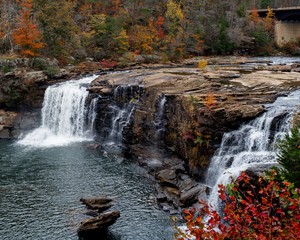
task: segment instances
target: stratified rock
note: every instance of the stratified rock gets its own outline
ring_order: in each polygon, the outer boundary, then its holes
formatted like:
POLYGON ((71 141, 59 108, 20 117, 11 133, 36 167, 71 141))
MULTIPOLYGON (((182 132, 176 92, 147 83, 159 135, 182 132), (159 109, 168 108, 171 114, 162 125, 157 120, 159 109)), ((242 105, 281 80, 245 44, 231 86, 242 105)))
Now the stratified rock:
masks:
POLYGON ((105 213, 104 213, 96 217, 89 219, 85 221, 81 222, 81 224, 77 231, 78 235, 83 236, 90 236, 103 233, 108 227, 116 222, 116 221, 120 216, 120 212, 118 211, 113 211, 105 213))
POLYGON ((193 203, 197 202, 199 198, 199 195, 206 194, 208 186, 201 184, 199 184, 194 187, 193 187, 187 191, 186 191, 181 194, 179 202, 180 202, 180 206, 186 206, 193 203))
POLYGON ((87 208, 94 210, 103 211, 110 208, 113 204, 111 203, 113 199, 109 197, 98 197, 94 198, 82 198, 79 200, 87 206, 87 208))
POLYGON ((165 185, 173 187, 177 187, 176 173, 175 170, 165 169, 158 172, 156 177, 160 182, 161 183, 165 185))

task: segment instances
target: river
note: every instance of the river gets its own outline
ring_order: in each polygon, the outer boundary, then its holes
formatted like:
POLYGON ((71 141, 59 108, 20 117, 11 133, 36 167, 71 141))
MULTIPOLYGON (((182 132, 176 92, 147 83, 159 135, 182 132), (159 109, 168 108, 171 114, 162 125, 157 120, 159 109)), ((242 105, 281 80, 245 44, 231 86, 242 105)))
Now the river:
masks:
POLYGON ((66 146, 47 148, 37 148, 23 147, 12 142, 1 140, 0 145, 0 235, 2 240, 73 239, 78 239, 76 232, 80 222, 88 217, 84 215, 85 207, 79 203, 79 199, 84 196, 92 196, 105 195, 115 197, 115 207, 121 211, 121 216, 114 225, 109 228, 110 233, 108 239, 155 239, 159 240, 172 238, 172 230, 169 215, 160 210, 156 210, 152 195, 153 189, 151 181, 139 175, 135 164, 123 159, 116 154, 104 154, 98 150, 91 150, 86 148, 87 143, 76 143, 66 146))
POLYGON ((17 142, 0 141, 0 148, 0 236, 0 240, 74 239, 78 239, 76 231, 81 221, 88 218, 85 214, 85 209, 78 200, 82 197, 92 197, 104 195, 115 197, 115 208, 121 211, 121 216, 114 225, 109 228, 108 239, 120 239, 159 240, 172 238, 172 228, 169 214, 157 209, 153 194, 153 182, 142 176, 141 171, 135 163, 122 158, 117 147, 111 146, 107 151, 90 149, 86 146, 93 141, 93 122, 95 118, 93 107, 86 107, 86 101, 88 94, 86 88, 96 76, 90 76, 74 81, 70 81, 48 87, 45 94, 42 112, 42 120, 41 125, 31 132, 24 136, 17 142))

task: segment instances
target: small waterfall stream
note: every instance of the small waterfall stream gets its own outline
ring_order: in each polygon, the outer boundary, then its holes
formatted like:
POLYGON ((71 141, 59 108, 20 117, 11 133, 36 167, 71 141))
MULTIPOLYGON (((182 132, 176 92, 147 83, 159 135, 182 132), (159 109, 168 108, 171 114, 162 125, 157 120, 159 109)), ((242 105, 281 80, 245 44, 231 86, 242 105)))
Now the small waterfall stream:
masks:
POLYGON ((139 92, 140 88, 136 89, 136 87, 130 86, 119 86, 115 88, 112 101, 115 102, 111 106, 112 110, 111 129, 108 137, 108 141, 112 141, 114 143, 122 143, 123 129, 129 125, 130 125, 132 118, 136 108, 136 102, 141 94, 139 92))
POLYGON ((41 126, 30 133, 18 142, 18 144, 39 147, 49 147, 70 144, 68 143, 92 139, 92 133, 93 123, 95 119, 95 114, 94 109, 96 104, 96 100, 92 100, 90 106, 86 107, 86 100, 88 93, 86 90, 86 86, 98 76, 89 76, 91 77, 86 77, 79 80, 74 80, 48 87, 45 93, 42 111, 42 121, 41 126))
POLYGON ((161 95, 157 100, 156 106, 156 111, 153 122, 156 133, 155 134, 155 140, 159 143, 161 143, 162 139, 165 129, 165 106, 167 102, 167 99, 165 95, 161 95))
POLYGON ((296 91, 288 96, 279 98, 272 104, 266 106, 268 110, 261 116, 235 131, 224 134, 220 148, 216 152, 212 159, 207 172, 206 183, 213 188, 212 189, 208 202, 217 209, 218 207, 218 185, 223 184, 225 185, 229 183, 238 176, 240 172, 249 168, 250 167, 257 167, 276 164, 276 144, 279 139, 283 137, 286 132, 290 129, 292 114, 300 103, 300 91, 296 91))

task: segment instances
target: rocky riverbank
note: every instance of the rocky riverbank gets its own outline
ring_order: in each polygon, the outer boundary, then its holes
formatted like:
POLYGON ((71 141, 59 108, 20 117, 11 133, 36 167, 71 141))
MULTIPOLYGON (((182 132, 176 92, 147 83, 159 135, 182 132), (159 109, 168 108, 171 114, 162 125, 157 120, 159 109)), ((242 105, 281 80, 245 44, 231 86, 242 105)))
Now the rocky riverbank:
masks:
POLYGON ((244 122, 251 120, 265 111, 265 104, 273 102, 277 97, 300 87, 300 64, 272 64, 267 60, 256 60, 251 58, 233 57, 226 58, 206 58, 208 65, 201 69, 196 67, 200 59, 186 60, 181 66, 175 65, 142 65, 134 66, 129 70, 107 72, 96 63, 92 62, 60 70, 58 75, 49 77, 44 71, 15 71, 1 75, 0 105, 3 109, 0 113, 0 138, 13 138, 18 137, 21 131, 29 130, 37 126, 39 121, 39 116, 37 112, 41 106, 44 92, 48 85, 61 82, 84 73, 97 73, 101 75, 87 88, 90 93, 89 100, 97 99, 96 110, 98 115, 95 121, 95 126, 98 140, 114 140, 123 145, 125 154, 138 162, 156 182, 157 200, 160 206, 171 213, 177 213, 180 209, 196 201, 198 195, 205 196, 209 190, 206 186, 199 183, 204 179, 209 160, 220 143, 223 133, 236 129, 244 122))

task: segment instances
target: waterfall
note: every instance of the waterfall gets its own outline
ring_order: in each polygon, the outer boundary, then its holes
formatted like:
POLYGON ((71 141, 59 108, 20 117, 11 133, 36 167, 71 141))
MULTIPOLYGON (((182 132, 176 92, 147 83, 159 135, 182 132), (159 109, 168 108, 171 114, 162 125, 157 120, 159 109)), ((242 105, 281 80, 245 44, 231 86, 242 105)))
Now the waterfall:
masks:
POLYGON ((209 203, 216 208, 218 208, 218 185, 222 184, 226 185, 239 176, 240 172, 249 168, 250 167, 262 167, 268 165, 273 165, 277 163, 276 158, 276 143, 289 131, 292 117, 295 110, 300 102, 300 91, 296 91, 288 96, 279 98, 272 104, 265 106, 268 110, 261 116, 235 131, 224 134, 221 145, 212 158, 207 172, 206 183, 213 188, 209 197, 209 203))
POLYGON ((19 144, 23 145, 39 147, 47 147, 65 145, 74 142, 83 141, 93 139, 91 134, 95 115, 94 108, 96 104, 96 100, 92 100, 91 105, 86 107, 86 99, 88 95, 86 88, 90 82, 94 80, 97 76, 89 76, 91 77, 86 77, 79 80, 74 80, 48 87, 46 90, 43 103, 42 114, 42 121, 41 126, 30 133, 18 142, 19 144))
POLYGON ((158 99, 156 105, 157 106, 156 108, 157 110, 154 117, 154 122, 153 122, 156 133, 155 136, 156 141, 159 142, 162 140, 163 134, 165 130, 165 107, 167 100, 165 96, 166 95, 161 95, 158 99))
POLYGON ((137 93, 135 87, 128 85, 130 86, 119 86, 114 90, 114 94, 113 98, 114 104, 111 105, 112 110, 111 129, 108 137, 108 141, 115 143, 122 143, 123 129, 131 124, 132 117, 135 111, 135 103, 138 99, 135 97, 139 97, 139 93, 140 87, 137 93))

